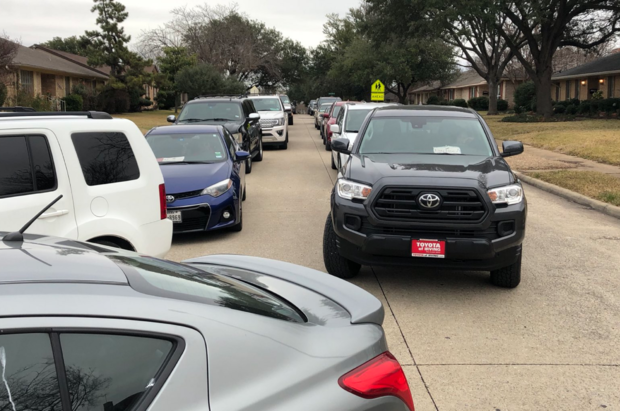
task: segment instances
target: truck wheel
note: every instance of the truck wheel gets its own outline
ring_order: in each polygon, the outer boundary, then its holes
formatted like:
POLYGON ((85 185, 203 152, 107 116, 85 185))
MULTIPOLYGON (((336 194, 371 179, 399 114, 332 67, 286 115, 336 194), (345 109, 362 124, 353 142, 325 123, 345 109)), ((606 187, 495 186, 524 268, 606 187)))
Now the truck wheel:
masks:
POLYGON ((516 288, 520 284, 521 278, 522 254, 520 254, 517 261, 513 264, 505 267, 503 267, 497 270, 491 271, 491 280, 492 284, 500 287, 509 288, 516 288))
POLYGON ((245 172, 246 174, 250 174, 252 171, 252 165, 253 163, 251 155, 250 156, 247 160, 246 159, 245 172))
POLYGON ((292 115, 290 116, 289 117, 289 125, 294 125, 294 119, 292 115))
POLYGON ((257 155, 254 159, 255 162, 259 162, 263 160, 263 146, 262 137, 259 141, 259 151, 257 155))
POLYGON ((332 222, 331 215, 328 215, 325 226, 323 244, 323 251, 324 263, 328 273, 340 278, 353 278, 358 274, 362 266, 339 255, 337 248, 337 235, 334 230, 332 222))

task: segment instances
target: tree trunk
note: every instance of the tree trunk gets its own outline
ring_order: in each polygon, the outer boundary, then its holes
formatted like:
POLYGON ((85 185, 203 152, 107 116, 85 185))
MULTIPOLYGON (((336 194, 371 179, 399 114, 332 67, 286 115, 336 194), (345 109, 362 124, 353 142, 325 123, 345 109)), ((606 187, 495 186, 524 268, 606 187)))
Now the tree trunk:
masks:
POLYGON ((180 97, 178 92, 176 90, 175 93, 175 97, 174 95, 175 105, 175 114, 179 113, 178 112, 179 103, 180 97))
POLYGON ((551 118, 553 111, 551 96, 552 84, 552 68, 549 63, 546 67, 541 70, 537 70, 537 77, 534 81, 536 85, 536 113, 543 116, 547 119, 551 118))
POLYGON ((486 82, 488 82, 489 96, 489 106, 488 115, 498 115, 497 103, 498 87, 498 82, 495 78, 491 78, 486 82))

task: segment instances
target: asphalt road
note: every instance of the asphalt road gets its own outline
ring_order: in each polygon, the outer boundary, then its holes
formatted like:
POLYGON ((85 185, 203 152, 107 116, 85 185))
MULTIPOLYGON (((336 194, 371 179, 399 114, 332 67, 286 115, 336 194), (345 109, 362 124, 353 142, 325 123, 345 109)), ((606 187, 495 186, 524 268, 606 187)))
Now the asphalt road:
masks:
MULTIPOLYGON (((366 267, 353 282, 381 299, 386 309, 385 329, 391 351, 398 357, 408 376, 417 411, 438 410, 620 410, 620 221, 526 185, 529 213, 521 286, 514 290, 499 289, 489 284, 488 273, 472 273, 366 267)), ((167 258, 177 260, 208 254, 225 253, 245 254, 283 260, 324 271, 322 248, 323 227, 329 211, 329 199, 336 177, 330 166, 330 153, 325 150, 309 115, 297 115, 290 131, 289 150, 266 150, 263 163, 254 163, 253 173, 247 177, 248 198, 244 205, 244 230, 240 233, 218 233, 177 236, 167 258)))

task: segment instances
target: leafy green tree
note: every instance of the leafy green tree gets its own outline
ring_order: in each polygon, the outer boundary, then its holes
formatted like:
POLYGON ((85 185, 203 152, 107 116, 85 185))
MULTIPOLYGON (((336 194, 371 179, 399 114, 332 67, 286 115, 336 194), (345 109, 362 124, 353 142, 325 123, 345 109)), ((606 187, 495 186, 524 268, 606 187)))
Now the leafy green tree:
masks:
POLYGON ((187 93, 189 98, 192 99, 201 95, 218 94, 240 94, 245 91, 245 87, 242 83, 235 79, 230 77, 225 77, 221 72, 211 65, 205 64, 182 68, 175 77, 175 89, 187 93))
POLYGON ((158 59, 159 67, 166 80, 162 88, 160 85, 159 89, 171 90, 174 95, 174 101, 175 113, 178 112, 179 98, 179 91, 174 86, 175 77, 183 68, 190 67, 197 65, 197 60, 195 54, 190 53, 186 47, 163 47, 163 56, 158 59))
POLYGON ((582 49, 591 49, 614 39, 620 31, 620 2, 616 0, 501 0, 501 11, 507 18, 510 25, 496 24, 496 28, 502 36, 535 85, 536 89, 536 112, 548 118, 554 113, 551 98, 554 55, 559 48, 570 46, 582 49), (514 31, 513 26, 519 30, 520 35, 517 39, 513 38, 514 31), (520 48, 520 40, 525 43, 527 47, 520 48))
POLYGON ((79 37, 75 36, 71 36, 66 38, 56 37, 42 44, 44 46, 50 48, 54 50, 62 51, 78 55, 85 57, 88 57, 88 50, 89 40, 84 36, 79 37))

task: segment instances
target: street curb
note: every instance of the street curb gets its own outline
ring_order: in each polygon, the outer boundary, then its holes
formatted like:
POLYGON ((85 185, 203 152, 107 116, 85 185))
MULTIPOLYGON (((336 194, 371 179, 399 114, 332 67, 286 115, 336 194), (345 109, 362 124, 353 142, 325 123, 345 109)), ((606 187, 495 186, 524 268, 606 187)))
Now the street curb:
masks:
POLYGON ((514 171, 515 175, 521 180, 528 184, 547 192, 551 193, 569 200, 581 205, 587 206, 595 210, 610 216, 620 219, 620 207, 605 203, 588 197, 572 191, 543 181, 526 175, 520 172, 514 171))

